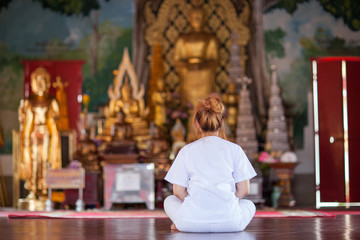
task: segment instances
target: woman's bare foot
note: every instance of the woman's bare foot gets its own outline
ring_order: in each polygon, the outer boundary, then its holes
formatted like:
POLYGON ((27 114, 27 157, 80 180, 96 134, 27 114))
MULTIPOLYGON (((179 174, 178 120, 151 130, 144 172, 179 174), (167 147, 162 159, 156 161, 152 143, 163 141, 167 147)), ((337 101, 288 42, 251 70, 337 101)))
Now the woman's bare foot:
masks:
POLYGON ((179 232, 179 231, 174 223, 172 223, 171 227, 171 231, 174 232, 179 232))

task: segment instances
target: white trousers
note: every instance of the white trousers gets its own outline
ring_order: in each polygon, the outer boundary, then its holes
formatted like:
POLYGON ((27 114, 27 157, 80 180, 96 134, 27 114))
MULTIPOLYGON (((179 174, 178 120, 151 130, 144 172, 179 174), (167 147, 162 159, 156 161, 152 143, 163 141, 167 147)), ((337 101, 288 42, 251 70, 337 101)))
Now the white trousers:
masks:
POLYGON ((242 213, 236 221, 226 222, 221 222, 217 223, 215 222, 211 224, 207 223, 190 223, 184 222, 177 218, 179 210, 183 202, 175 196, 171 195, 166 198, 164 202, 164 209, 169 218, 174 222, 176 226, 179 231, 190 232, 234 232, 243 231, 250 222, 255 214, 256 208, 253 202, 249 200, 245 199, 241 199, 238 203, 242 213))

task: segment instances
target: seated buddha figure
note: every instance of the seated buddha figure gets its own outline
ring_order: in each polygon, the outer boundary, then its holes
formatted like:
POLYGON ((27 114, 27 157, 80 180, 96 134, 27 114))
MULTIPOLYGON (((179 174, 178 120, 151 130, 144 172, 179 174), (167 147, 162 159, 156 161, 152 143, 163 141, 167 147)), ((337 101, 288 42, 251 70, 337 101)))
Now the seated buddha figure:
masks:
MULTIPOLYGON (((189 102, 194 106, 197 106, 198 102, 197 101, 206 97, 214 91, 215 83, 215 74, 218 61, 218 40, 213 34, 205 32, 203 28, 205 21, 205 13, 203 9, 199 8, 192 8, 188 16, 188 21, 193 29, 189 32, 181 35, 175 43, 174 60, 175 67, 180 76, 180 91, 183 105, 189 102)), ((187 126, 188 136, 188 140, 195 140, 193 139, 189 139, 189 136, 194 135, 193 128, 191 125, 191 120, 187 126)))
POLYGON ((130 139, 132 136, 132 128, 130 124, 125 122, 123 117, 124 115, 122 111, 121 111, 117 113, 118 120, 114 127, 114 133, 113 131, 112 141, 122 141, 128 139, 130 139))
POLYGON ((147 122, 143 119, 145 119, 144 108, 144 104, 142 99, 138 100, 132 96, 132 90, 127 77, 125 77, 124 82, 117 94, 112 94, 116 91, 109 87, 108 93, 110 100, 109 105, 105 107, 104 112, 106 119, 103 131, 104 138, 106 138, 109 142, 115 133, 113 129, 119 124, 130 124, 132 128, 134 134, 138 133, 139 128, 147 128, 147 122))
POLYGON ((131 87, 129 83, 127 78, 125 78, 123 86, 122 86, 120 91, 121 95, 120 99, 116 100, 114 107, 114 112, 115 116, 120 110, 124 115, 124 121, 128 123, 132 123, 142 118, 143 112, 143 105, 138 101, 133 98, 131 94, 131 87))
POLYGON ((90 138, 89 130, 87 129, 83 129, 80 133, 79 139, 78 143, 76 147, 76 151, 73 158, 81 162, 82 166, 87 170, 98 170, 100 169, 99 156, 96 143, 92 140, 90 138))
POLYGON ((132 95, 132 90, 127 78, 125 77, 123 85, 121 86, 120 93, 121 93, 120 98, 114 101, 113 108, 113 112, 109 112, 111 116, 116 116, 117 120, 119 111, 123 114, 124 123, 131 125, 131 129, 132 137, 137 143, 138 148, 141 149, 146 148, 146 140, 151 138, 147 121, 145 120, 146 116, 144 109, 144 104, 143 99, 135 99, 132 95))
POLYGON ((147 142, 146 157, 153 158, 164 158, 168 159, 169 155, 169 148, 170 150, 169 144, 165 138, 164 133, 160 127, 159 126, 155 126, 153 130, 152 139, 149 139, 147 142))

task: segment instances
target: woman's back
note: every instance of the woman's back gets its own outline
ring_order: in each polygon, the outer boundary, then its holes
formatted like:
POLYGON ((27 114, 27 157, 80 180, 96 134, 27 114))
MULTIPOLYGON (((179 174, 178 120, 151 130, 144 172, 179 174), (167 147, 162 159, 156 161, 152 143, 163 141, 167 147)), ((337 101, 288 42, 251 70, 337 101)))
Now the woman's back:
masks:
POLYGON ((217 221, 228 221, 234 218, 238 213, 238 199, 235 195, 236 190, 235 185, 236 182, 234 176, 239 176, 243 179, 249 179, 256 175, 253 169, 245 155, 239 146, 235 144, 215 136, 207 136, 196 141, 186 146, 180 151, 173 168, 171 168, 165 179, 176 184, 180 182, 186 187, 189 194, 185 200, 179 216, 183 221, 213 221, 214 218, 217 221))
POLYGON ((202 138, 183 147, 178 154, 164 180, 166 180, 174 185, 174 196, 170 196, 165 200, 164 205, 165 211, 173 221, 178 229, 182 231, 199 232, 223 232, 240 231, 244 229, 255 214, 255 206, 250 200, 240 199, 247 195, 249 190, 249 180, 256 175, 252 166, 241 147, 224 139, 225 138, 223 123, 224 115, 224 107, 219 97, 208 97, 199 104, 194 112, 193 123, 202 138))

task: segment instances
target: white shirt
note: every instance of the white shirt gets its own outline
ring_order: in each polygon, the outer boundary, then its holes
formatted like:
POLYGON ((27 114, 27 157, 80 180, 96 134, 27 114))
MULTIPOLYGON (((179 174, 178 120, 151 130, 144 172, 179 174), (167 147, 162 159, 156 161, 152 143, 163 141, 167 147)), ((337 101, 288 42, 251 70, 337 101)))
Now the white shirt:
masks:
POLYGON ((257 175, 250 162, 239 145, 233 143, 216 136, 207 136, 185 146, 180 150, 165 178, 168 182, 182 186, 187 188, 188 195, 185 199, 179 211, 178 217, 183 221, 196 223, 203 222, 227 222, 237 218, 241 212, 238 203, 238 199, 235 195, 236 190, 235 183, 244 181, 252 178, 257 175))

